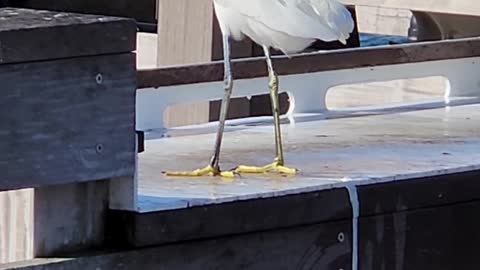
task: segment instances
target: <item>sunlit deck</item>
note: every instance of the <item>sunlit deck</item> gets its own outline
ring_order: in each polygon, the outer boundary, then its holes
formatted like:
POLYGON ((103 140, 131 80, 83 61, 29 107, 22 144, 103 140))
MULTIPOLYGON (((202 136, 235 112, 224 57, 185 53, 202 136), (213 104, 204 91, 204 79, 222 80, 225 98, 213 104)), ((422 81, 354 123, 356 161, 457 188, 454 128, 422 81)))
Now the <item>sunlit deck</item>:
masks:
MULTIPOLYGON (((205 134, 192 135, 196 130, 190 130, 188 135, 176 130, 169 138, 151 139, 146 141, 146 151, 139 156, 139 211, 144 212, 182 208, 247 199, 269 197, 341 187, 351 181, 359 185, 410 179, 480 169, 480 125, 475 124, 480 118, 480 104, 462 105, 476 100, 470 99, 446 108, 430 108, 417 105, 404 112, 394 109, 383 109, 295 117, 293 124, 286 119, 283 128, 287 163, 301 170, 297 177, 284 177, 276 175, 263 175, 259 176, 243 175, 233 180, 210 177, 198 178, 173 178, 163 176, 162 171, 192 169, 205 165, 211 154, 215 128, 211 125, 197 130, 205 134)), ((274 153, 273 128, 269 121, 265 120, 252 124, 231 122, 227 130, 222 156, 222 168, 227 169, 239 164, 262 165, 271 161, 274 153)))

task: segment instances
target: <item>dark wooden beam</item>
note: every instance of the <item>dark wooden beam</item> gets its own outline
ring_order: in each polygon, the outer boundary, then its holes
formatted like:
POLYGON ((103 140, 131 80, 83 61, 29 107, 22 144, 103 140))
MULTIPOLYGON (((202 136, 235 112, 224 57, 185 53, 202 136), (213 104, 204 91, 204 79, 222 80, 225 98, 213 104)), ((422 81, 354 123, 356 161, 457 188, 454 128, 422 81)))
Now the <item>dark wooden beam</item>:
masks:
POLYGON ((350 269, 351 250, 348 238, 342 242, 337 239, 340 232, 350 235, 350 223, 343 221, 323 224, 261 232, 208 240, 145 248, 137 250, 80 256, 65 255, 66 259, 42 259, 5 265, 2 269, 33 270, 58 270, 111 269, 126 270, 135 269, 152 270, 157 269, 186 270, 209 269, 250 269, 254 270, 277 269, 350 269))
MULTIPOLYGON (((107 231, 111 233, 108 238, 114 241, 114 246, 140 247, 231 235, 313 224, 348 219, 352 216, 349 196, 344 188, 333 189, 282 196, 211 205, 168 211, 162 211, 146 213, 139 213, 127 211, 112 211, 110 217, 111 223, 107 231)), ((471 172, 447 174, 431 177, 420 177, 408 180, 373 184, 358 187, 358 195, 360 202, 360 217, 375 216, 404 211, 411 211, 428 208, 464 203, 472 201, 480 201, 480 170, 471 172)))
POLYGON ((0 81, 2 85, 0 103, 0 168, 3 173, 0 178, 0 190, 16 189, 56 184, 98 180, 115 177, 134 175, 135 145, 135 72, 134 68, 135 58, 134 54, 124 54, 119 56, 102 56, 9 65, 0 65, 0 81))
POLYGON ((26 62, 75 57, 99 55, 118 53, 128 53, 134 51, 136 47, 136 26, 133 20, 100 16, 75 14, 24 9, 2 8, 0 12, 0 17, 5 18, 0 25, 0 64, 26 62))
POLYGON ((429 208, 410 211, 400 211, 389 214, 361 218, 359 224, 359 269, 379 270, 384 269, 431 269, 442 270, 465 269, 478 269, 480 265, 476 248, 480 239, 480 218, 477 214, 480 210, 480 204, 478 200, 465 203, 440 206, 436 206, 429 208))
POLYGON ((19 7, 37 9, 79 13, 125 17, 132 18, 140 22, 145 23, 156 24, 156 0, 117 0, 113 1, 109 0, 8 0, 8 6, 19 7))
POLYGON ((169 243, 239 234, 305 225, 345 219, 351 217, 351 210, 346 189, 336 189, 329 192, 317 192, 273 198, 250 200, 171 211, 165 211, 146 213, 136 213, 128 211, 112 211, 109 217, 108 238, 113 246, 136 247, 165 244, 169 243))
MULTIPOLYGON (((315 224, 233 235, 197 241, 192 241, 113 252, 104 252, 82 255, 65 254, 64 259, 41 259, 4 265, 2 269, 31 270, 92 269, 100 268, 105 269, 184 269, 272 269, 352 269, 352 224, 350 219, 315 224)), ((436 269, 440 270, 463 269, 476 269, 480 266, 476 246, 480 240, 480 219, 477 214, 480 210, 480 200, 451 204, 413 210, 409 209, 392 213, 360 217, 359 222, 358 257, 359 269, 379 270, 384 269, 436 269)))
MULTIPOLYGON (((286 75, 307 73, 324 71, 398 64, 416 63, 430 61, 475 57, 480 56, 480 38, 470 38, 468 39, 448 40, 444 41, 407 44, 354 49, 347 49, 316 53, 307 53, 294 56, 290 59, 284 56, 278 56, 274 58, 274 63, 277 73, 281 75, 286 75)), ((138 87, 142 88, 211 82, 223 80, 223 62, 214 62, 207 64, 193 65, 154 69, 138 70, 138 87)), ((241 60, 233 60, 234 79, 246 79, 267 76, 267 70, 263 58, 253 58, 241 60)))
POLYGON ((136 43, 136 29, 132 20, 98 16, 9 8, 0 9, 0 16, 4 19, 0 25, 0 79, 2 95, 0 99, 0 169, 0 190, 6 190, 99 180, 134 175, 135 149, 135 95, 136 83, 135 56, 132 52, 136 43))

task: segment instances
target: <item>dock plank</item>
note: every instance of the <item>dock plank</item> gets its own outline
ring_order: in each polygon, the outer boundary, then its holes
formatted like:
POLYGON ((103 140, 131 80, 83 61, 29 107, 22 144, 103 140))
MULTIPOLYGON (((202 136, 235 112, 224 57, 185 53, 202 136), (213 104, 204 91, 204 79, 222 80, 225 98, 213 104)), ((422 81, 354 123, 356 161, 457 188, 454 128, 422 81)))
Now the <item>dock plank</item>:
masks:
MULTIPOLYGON (((357 181, 361 184, 398 181, 480 169, 478 148, 480 144, 480 129, 475 123, 480 117, 479 105, 472 104, 447 108, 421 109, 404 112, 381 110, 364 111, 363 115, 357 111, 352 111, 339 118, 322 114, 304 119, 298 116, 295 123, 283 125, 285 155, 287 164, 300 170, 299 175, 287 178, 275 175, 259 176, 245 175, 232 181, 227 181, 216 178, 176 178, 163 176, 162 170, 187 170, 206 165, 211 154, 216 129, 214 124, 209 124, 200 129, 180 129, 172 131, 166 138, 156 138, 147 132, 146 151, 139 156, 139 195, 154 198, 140 203, 139 211, 148 211, 175 209, 264 197, 274 197, 294 193, 307 192, 343 186, 345 180, 357 181)), ((227 126, 222 151, 221 167, 225 169, 234 167, 239 164, 256 165, 268 164, 274 157, 273 128, 268 120, 253 123, 232 122, 227 126)))
POLYGON ((131 19, 50 11, 16 8, 0 8, 0 64, 25 62, 98 55, 121 53, 128 53, 136 49, 136 23, 131 19))
POLYGON ((135 57, 132 53, 118 55, 89 57, 52 61, 27 63, 10 65, 0 65, 0 80, 2 84, 0 106, 0 169, 3 173, 0 183, 0 190, 17 189, 47 185, 98 180, 116 177, 133 176, 135 167, 135 71, 134 67, 135 57))

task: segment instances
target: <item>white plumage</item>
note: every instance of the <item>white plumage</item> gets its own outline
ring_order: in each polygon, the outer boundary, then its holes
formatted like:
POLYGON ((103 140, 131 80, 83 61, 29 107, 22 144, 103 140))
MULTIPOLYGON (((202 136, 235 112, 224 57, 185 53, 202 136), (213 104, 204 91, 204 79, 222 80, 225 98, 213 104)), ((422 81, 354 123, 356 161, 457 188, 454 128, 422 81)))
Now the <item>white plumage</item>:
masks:
POLYGON ((239 40, 245 35, 260 45, 276 48, 287 54, 303 50, 316 40, 331 41, 338 40, 345 44, 354 28, 354 22, 349 11, 340 3, 335 0, 214 0, 215 9, 221 29, 223 34, 239 40))

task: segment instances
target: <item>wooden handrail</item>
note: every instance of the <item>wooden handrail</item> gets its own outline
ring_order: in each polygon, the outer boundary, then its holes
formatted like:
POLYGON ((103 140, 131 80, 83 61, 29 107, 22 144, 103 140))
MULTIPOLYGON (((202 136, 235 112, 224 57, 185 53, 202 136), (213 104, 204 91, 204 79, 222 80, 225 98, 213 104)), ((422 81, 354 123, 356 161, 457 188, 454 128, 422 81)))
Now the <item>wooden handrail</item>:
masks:
MULTIPOLYGON (((326 71, 376 66, 416 63, 429 61, 466 58, 480 56, 480 37, 471 38, 397 45, 362 48, 358 49, 347 49, 294 55, 290 58, 283 56, 275 57, 274 63, 278 75, 287 75, 326 71)), ((219 81, 223 80, 223 64, 220 60, 212 63, 169 67, 154 69, 137 70, 138 89, 145 88, 201 83, 219 81)), ((250 58, 233 61, 234 79, 247 79, 267 76, 264 58, 250 58)))
POLYGON ((341 0, 344 4, 351 5, 370 6, 388 8, 403 9, 426 12, 445 13, 450 14, 480 16, 480 2, 469 0, 445 0, 441 1, 435 0, 424 0, 420 1, 416 0, 341 0))

